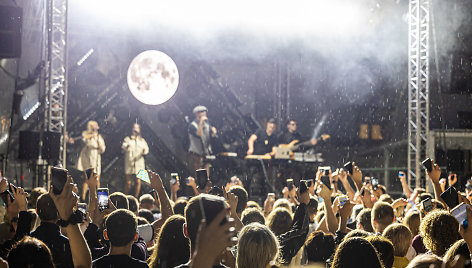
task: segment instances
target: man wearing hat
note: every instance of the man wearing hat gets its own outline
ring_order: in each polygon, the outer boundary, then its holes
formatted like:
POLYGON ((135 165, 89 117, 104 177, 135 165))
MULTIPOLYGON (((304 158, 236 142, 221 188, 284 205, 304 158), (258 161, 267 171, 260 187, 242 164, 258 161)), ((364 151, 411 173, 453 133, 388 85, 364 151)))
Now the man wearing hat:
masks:
POLYGON ((217 132, 216 128, 211 125, 208 120, 207 113, 208 109, 204 106, 199 105, 194 108, 193 112, 195 115, 195 120, 191 122, 188 129, 189 135, 190 144, 189 149, 189 163, 190 167, 194 170, 202 168, 208 168, 208 163, 204 163, 205 156, 212 154, 211 145, 211 138, 216 136, 217 132))

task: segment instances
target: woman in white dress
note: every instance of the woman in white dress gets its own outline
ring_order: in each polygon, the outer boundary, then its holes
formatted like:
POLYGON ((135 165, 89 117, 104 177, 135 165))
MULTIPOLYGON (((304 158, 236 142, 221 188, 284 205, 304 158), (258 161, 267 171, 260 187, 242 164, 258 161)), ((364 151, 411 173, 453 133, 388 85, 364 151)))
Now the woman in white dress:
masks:
POLYGON ((128 194, 131 188, 134 180, 136 182, 136 186, 135 197, 138 197, 140 192, 141 186, 141 181, 136 176, 140 169, 145 169, 145 164, 144 155, 148 155, 149 149, 147 142, 142 138, 139 124, 134 124, 131 135, 125 138, 122 145, 122 149, 125 150, 125 177, 126 181, 125 186, 124 193, 128 194))

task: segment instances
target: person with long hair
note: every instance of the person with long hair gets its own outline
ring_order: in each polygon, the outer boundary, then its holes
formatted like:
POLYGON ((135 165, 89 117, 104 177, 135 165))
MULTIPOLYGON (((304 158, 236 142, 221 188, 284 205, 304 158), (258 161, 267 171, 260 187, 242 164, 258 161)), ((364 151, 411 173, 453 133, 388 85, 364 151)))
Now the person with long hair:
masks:
MULTIPOLYGON (((79 158, 77 162, 77 169, 80 171, 85 171, 88 169, 93 168, 95 173, 100 177, 101 171, 101 154, 105 153, 106 146, 103 137, 98 133, 99 127, 98 123, 95 121, 89 121, 87 124, 87 130, 82 132, 82 140, 84 145, 80 153, 79 158)), ((85 200, 87 190, 88 190, 87 177, 84 182, 82 194, 82 200, 85 200)))
POLYGON ((185 218, 180 215, 174 215, 168 218, 161 228, 158 235, 156 245, 151 256, 148 261, 150 267, 157 268, 163 268, 174 267, 188 262, 189 260, 190 252, 189 239, 184 236, 182 227, 185 223, 185 218))
POLYGON ((241 268, 254 268, 267 267, 272 262, 277 261, 279 253, 279 246, 277 238, 271 230, 264 225, 257 223, 252 223, 247 225, 240 231, 238 239, 238 251, 236 261, 236 267, 241 268))
POLYGON ((145 139, 141 135, 141 129, 139 124, 135 123, 133 126, 132 133, 130 136, 125 137, 122 145, 122 149, 125 150, 125 178, 126 180, 124 193, 128 195, 131 188, 134 180, 136 182, 135 193, 135 197, 138 197, 140 192, 141 186, 141 180, 136 178, 137 173, 142 169, 145 169, 145 164, 144 155, 147 155, 149 152, 149 148, 147 143, 145 139))

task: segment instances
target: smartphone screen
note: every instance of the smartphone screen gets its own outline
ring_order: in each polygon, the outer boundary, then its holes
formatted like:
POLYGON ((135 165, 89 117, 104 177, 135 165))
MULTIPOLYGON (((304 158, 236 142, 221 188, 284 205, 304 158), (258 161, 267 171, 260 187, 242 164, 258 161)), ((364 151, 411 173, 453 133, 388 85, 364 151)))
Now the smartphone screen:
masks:
POLYGON ((461 204, 455 207, 451 210, 451 214, 456 218, 459 223, 460 223, 465 227, 469 226, 468 225, 467 214, 468 205, 464 203, 461 203, 461 204))
POLYGON ((86 209, 87 205, 86 203, 78 203, 78 210, 79 210, 84 214, 86 213, 86 209))
POLYGON ((179 179, 179 177, 178 173, 171 173, 171 177, 170 181, 171 185, 172 185, 176 184, 179 179))
POLYGON ((424 168, 429 172, 433 171, 432 170, 432 162, 430 158, 425 159, 422 163, 421 163, 424 168))
POLYGON ((344 169, 347 173, 352 175, 353 171, 353 167, 352 162, 346 162, 348 163, 344 164, 344 169))
POLYGON ((205 188, 206 184, 207 184, 208 178, 207 170, 205 169, 200 169, 196 170, 196 183, 198 187, 198 188, 202 189, 205 188))
POLYGON ((98 202, 98 206, 99 210, 109 209, 109 199, 108 195, 109 191, 108 188, 99 188, 97 191, 98 202))
POLYGON ((287 179, 286 181, 288 190, 291 191, 292 191, 292 190, 294 186, 294 184, 293 179, 287 179))
POLYGON ((440 195, 449 208, 453 208, 457 206, 458 204, 458 195, 457 190, 453 187, 452 186, 447 189, 440 195))
POLYGON ((341 196, 339 200, 340 204, 341 209, 344 205, 345 205, 348 200, 348 197, 346 196, 341 196))
POLYGON ((68 171, 65 169, 55 167, 51 167, 51 183, 53 187, 53 193, 57 195, 61 194, 67 180, 68 171))
POLYGON ((378 189, 378 185, 379 185, 378 179, 374 178, 371 179, 371 184, 373 188, 374 191, 378 189))
POLYGON ((93 171, 94 171, 94 168, 90 168, 86 170, 86 175, 87 177, 86 178, 87 180, 90 179, 91 176, 93 171))
POLYGON ((398 174, 398 177, 403 177, 401 178, 405 177, 405 174, 404 173, 400 171, 398 174))
POLYGON ((150 180, 149 175, 147 171, 143 169, 141 169, 136 176, 137 176, 137 178, 149 184, 151 183, 150 180))

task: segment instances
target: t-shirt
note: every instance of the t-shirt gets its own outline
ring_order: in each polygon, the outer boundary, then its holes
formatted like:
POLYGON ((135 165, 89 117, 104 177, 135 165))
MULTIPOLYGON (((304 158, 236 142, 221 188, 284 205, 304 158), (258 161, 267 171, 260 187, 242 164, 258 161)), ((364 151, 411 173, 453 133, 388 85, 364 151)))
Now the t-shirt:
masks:
POLYGON ((292 133, 287 131, 287 132, 282 133, 279 137, 279 143, 284 144, 288 144, 293 141, 296 140, 298 140, 298 142, 303 142, 302 137, 299 132, 294 132, 292 133))
POLYGON ((149 267, 147 263, 143 261, 135 259, 127 255, 106 255, 94 261, 93 262, 92 267, 97 268, 102 268, 100 267, 107 268, 135 267, 142 268, 147 268, 149 267))
POLYGON ((276 146, 277 144, 277 139, 276 135, 272 134, 271 136, 268 136, 266 130, 262 129, 259 129, 253 134, 257 136, 257 140, 254 143, 254 150, 253 154, 256 155, 263 155, 267 153, 271 153, 272 151, 272 147, 276 146))

